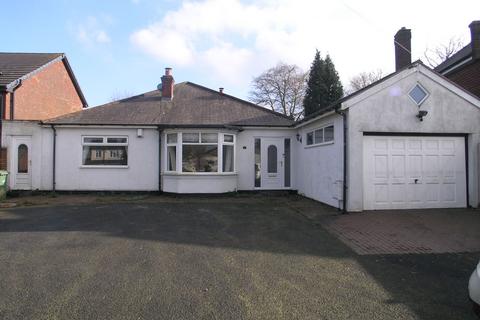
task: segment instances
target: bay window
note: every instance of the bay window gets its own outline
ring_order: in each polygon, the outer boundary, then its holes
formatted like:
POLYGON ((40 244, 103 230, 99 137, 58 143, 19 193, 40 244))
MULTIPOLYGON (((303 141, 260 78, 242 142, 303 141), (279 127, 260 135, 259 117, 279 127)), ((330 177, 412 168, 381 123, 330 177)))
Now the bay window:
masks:
POLYGON ((235 170, 234 161, 235 151, 234 153, 235 139, 234 134, 228 134, 213 132, 183 132, 181 133, 167 133, 166 154, 166 171, 172 172, 195 173, 233 173, 235 170), (177 156, 181 162, 178 162, 179 168, 177 166, 177 156))
POLYGON ((177 146, 176 148, 177 140, 177 135, 178 134, 175 133, 171 134, 167 134, 167 171, 176 171, 176 161, 177 157, 176 154, 177 146))
POLYGON ((82 139, 82 145, 83 149, 82 156, 82 165, 87 166, 128 166, 128 137, 114 136, 116 137, 102 136, 84 136, 82 139))

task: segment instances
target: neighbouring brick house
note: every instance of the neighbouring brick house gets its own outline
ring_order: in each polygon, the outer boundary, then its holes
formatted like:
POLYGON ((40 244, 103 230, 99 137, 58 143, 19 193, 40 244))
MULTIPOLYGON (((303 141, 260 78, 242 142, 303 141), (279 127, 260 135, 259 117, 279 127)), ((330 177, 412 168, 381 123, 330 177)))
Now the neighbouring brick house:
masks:
MULTIPOLYGON (((0 53, 0 120, 0 137, 2 126, 1 122, 5 120, 43 120, 82 110, 88 106, 86 101, 67 59, 64 53, 0 53)), ((2 147, 0 154, 0 169, 6 169, 6 149, 2 147)))
POLYGON ((476 21, 473 21, 469 26, 471 33, 471 42, 445 61, 436 67, 435 70, 472 93, 480 97, 480 20, 476 21))

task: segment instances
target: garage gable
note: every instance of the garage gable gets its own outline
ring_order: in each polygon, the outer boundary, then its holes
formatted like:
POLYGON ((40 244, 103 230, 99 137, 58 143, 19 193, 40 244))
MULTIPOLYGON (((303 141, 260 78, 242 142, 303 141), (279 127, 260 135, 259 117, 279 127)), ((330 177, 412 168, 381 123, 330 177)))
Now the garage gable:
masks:
POLYGON ((473 133, 479 131, 480 115, 480 100, 422 65, 418 65, 413 68, 405 70, 391 78, 342 103, 342 109, 348 109, 350 127, 363 132, 405 132, 428 133, 473 133), (418 105, 411 96, 417 86, 426 91, 427 97, 418 105))

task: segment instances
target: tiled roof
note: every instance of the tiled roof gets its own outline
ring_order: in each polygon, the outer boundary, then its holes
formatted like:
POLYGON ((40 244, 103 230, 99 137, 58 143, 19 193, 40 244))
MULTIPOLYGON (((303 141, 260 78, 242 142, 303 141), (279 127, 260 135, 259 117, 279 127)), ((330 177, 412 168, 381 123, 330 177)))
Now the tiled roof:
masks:
POLYGON ((63 53, 8 53, 0 52, 0 86, 6 86, 19 79, 38 69, 51 61, 63 56, 63 53))
POLYGON ((174 98, 170 101, 162 100, 161 92, 157 90, 146 93, 67 115, 45 121, 44 123, 53 124, 92 125, 149 125, 172 126, 287 126, 294 124, 293 120, 283 115, 251 103, 190 82, 182 82, 174 86, 174 98))
POLYGON ((434 68, 434 70, 440 73, 442 73, 451 67, 460 62, 470 57, 472 53, 472 49, 470 44, 468 44, 468 45, 464 47, 449 58, 434 68))

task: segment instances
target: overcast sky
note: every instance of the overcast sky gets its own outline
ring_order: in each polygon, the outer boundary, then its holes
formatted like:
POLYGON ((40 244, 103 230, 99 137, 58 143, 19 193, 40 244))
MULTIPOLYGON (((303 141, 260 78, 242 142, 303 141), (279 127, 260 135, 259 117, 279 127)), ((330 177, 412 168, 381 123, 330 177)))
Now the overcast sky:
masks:
POLYGON ((137 94, 155 89, 166 66, 172 67, 176 82, 190 81, 213 88, 224 87, 227 93, 247 99, 251 79, 280 61, 298 65, 307 71, 317 49, 331 56, 345 86, 349 79, 360 72, 382 69, 386 74, 394 70, 393 34, 403 26, 412 29, 412 42, 413 60, 422 58, 425 48, 448 42, 451 37, 460 37, 466 45, 470 39, 468 24, 472 21, 480 19, 480 1, 465 0, 449 1, 352 1, 306 1, 302 0, 282 1, 249 1, 231 0, 175 1, 128 0, 120 1, 31 1, 8 2, 8 14, 1 15, 0 26, 3 31, 1 51, 30 52, 65 52, 91 107, 110 101, 113 96, 137 94))

